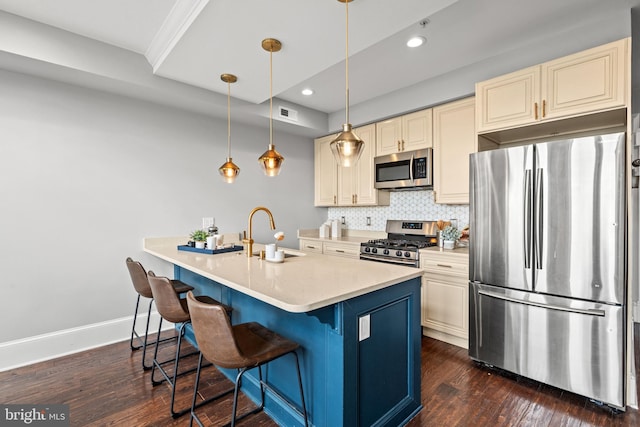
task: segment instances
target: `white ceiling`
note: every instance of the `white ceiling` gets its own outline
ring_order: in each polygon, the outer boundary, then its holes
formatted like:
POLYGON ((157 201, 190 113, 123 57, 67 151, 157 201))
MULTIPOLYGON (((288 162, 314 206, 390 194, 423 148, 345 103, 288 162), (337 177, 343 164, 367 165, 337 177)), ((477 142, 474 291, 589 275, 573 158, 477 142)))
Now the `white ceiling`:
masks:
MULTIPOLYGON (((0 10, 55 27, 144 55, 149 65, 149 73, 226 95, 227 86, 218 77, 224 72, 238 75, 238 82, 232 86, 232 96, 258 105, 269 98, 269 54, 260 47, 262 39, 273 36, 283 43, 282 51, 273 54, 273 76, 274 96, 325 113, 340 111, 345 106, 345 4, 336 0, 234 0, 0 0, 0 10), (315 91, 314 96, 306 97, 299 92, 307 86, 315 91)), ((627 9, 640 0, 355 0, 349 4, 349 62, 350 104, 356 104, 526 45, 549 31, 586 22, 614 9, 627 9), (422 35, 428 39, 424 46, 413 49, 406 48, 405 43, 410 35, 422 35), (419 23, 426 18, 430 21, 423 27, 419 23)))

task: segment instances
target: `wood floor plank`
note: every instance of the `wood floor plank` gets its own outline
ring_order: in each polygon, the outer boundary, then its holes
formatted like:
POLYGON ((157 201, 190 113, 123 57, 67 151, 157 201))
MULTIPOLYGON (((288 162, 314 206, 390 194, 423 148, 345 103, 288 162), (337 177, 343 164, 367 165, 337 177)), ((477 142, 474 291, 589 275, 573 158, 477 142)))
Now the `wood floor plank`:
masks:
MULTIPOLYGON (((464 427, 479 426, 502 427, 553 427, 640 426, 640 413, 631 408, 621 414, 614 414, 590 402, 586 398, 526 379, 485 367, 472 361, 465 350, 424 336, 422 340, 421 389, 423 410, 408 423, 408 427, 464 427)), ((167 384, 152 386, 149 372, 141 369, 141 350, 131 352, 127 341, 0 373, 0 403, 62 403, 70 405, 71 426, 148 426, 159 427, 185 426, 189 424, 188 415, 178 419, 172 419, 169 413, 170 389, 167 384)), ((200 407, 197 411, 205 426, 217 426, 229 421, 231 410, 231 394, 226 399, 200 407)), ((233 386, 214 366, 203 369, 200 391, 202 399, 233 386)), ((176 395, 176 408, 189 407, 192 397, 195 372, 179 377, 176 395)), ((277 425, 263 412, 238 422, 239 427, 259 426, 272 427, 277 425)), ((174 348, 172 343, 163 343, 160 348, 160 358, 167 359, 173 357, 174 348)), ((256 406, 243 394, 239 401, 239 414, 256 406)), ((195 367, 198 357, 188 357, 178 371, 195 367)), ((193 350, 187 343, 182 354, 193 350)), ((166 368, 172 373, 172 366, 166 368)))

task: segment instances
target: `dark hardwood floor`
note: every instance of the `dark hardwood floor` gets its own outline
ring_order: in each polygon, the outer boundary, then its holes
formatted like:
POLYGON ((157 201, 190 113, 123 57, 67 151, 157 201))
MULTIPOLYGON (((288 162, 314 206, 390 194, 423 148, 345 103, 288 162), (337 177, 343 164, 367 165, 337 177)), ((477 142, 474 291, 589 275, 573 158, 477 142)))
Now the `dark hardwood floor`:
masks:
MULTIPOLYGON (((474 363, 468 358, 466 350, 424 337, 422 344, 422 398, 424 409, 409 423, 408 427, 439 426, 640 426, 640 412, 630 408, 624 414, 613 414, 581 397, 525 379, 500 374, 474 363)), ((17 369, 0 373, 0 403, 45 404, 64 403, 69 405, 71 426, 185 426, 189 424, 188 414, 174 421, 169 414, 170 390, 166 384, 152 387, 149 378, 150 372, 141 370, 141 351, 131 352, 127 341, 17 369)), ((202 407, 198 412, 206 425, 220 425, 229 420, 231 409, 231 398, 202 407)), ((232 385, 213 367, 208 367, 203 375, 202 394, 204 398, 232 385)), ((179 408, 190 404, 194 374, 187 374, 179 379, 176 403, 179 408)), ((276 426, 274 422, 263 413, 244 419, 238 426, 276 426)), ((246 397, 240 403, 240 413, 254 406, 246 397)), ((171 357, 171 346, 164 344, 162 348, 163 356, 171 357)), ((195 365, 196 357, 190 357, 184 365, 195 365)))

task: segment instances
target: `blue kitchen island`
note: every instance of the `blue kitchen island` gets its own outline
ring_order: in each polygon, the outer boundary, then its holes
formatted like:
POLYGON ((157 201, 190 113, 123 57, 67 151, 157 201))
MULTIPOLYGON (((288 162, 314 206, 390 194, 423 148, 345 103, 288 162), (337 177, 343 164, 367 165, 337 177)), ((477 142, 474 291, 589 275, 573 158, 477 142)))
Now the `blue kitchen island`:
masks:
MULTIPOLYGON (((211 255, 176 250, 178 245, 184 243, 185 238, 146 238, 144 244, 145 251, 173 264, 175 278, 194 286, 196 294, 209 295, 233 307, 232 324, 256 321, 288 338, 298 342, 305 397, 310 425, 331 427, 348 426, 396 426, 405 424, 422 409, 420 395, 420 296, 421 270, 413 268, 353 259, 288 251, 299 256, 287 257, 284 263, 273 263, 254 257, 247 257, 244 251, 211 255)), ((296 404, 300 405, 293 358, 287 357, 270 363, 265 373, 270 384, 296 404)), ((271 394, 267 392, 265 410, 279 425, 303 425, 302 416, 271 394)), ((255 401, 259 401, 257 371, 246 374, 241 389, 255 401)), ((235 372, 224 372, 230 377, 235 377, 235 372)), ((195 344, 191 334, 188 338, 195 344)))

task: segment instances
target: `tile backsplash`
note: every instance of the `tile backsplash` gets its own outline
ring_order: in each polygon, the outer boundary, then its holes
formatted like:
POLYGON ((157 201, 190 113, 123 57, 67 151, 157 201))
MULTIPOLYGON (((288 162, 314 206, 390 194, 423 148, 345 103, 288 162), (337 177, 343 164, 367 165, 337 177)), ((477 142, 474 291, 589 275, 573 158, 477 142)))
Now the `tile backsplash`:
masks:
POLYGON ((463 228, 469 224, 469 205, 444 205, 434 203, 432 190, 421 190, 419 191, 402 191, 390 192, 390 206, 368 207, 328 207, 328 219, 339 219, 344 216, 346 229, 359 230, 385 231, 386 219, 412 220, 444 220, 457 219, 459 228, 463 228), (367 217, 370 217, 371 225, 367 225, 367 217))

